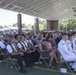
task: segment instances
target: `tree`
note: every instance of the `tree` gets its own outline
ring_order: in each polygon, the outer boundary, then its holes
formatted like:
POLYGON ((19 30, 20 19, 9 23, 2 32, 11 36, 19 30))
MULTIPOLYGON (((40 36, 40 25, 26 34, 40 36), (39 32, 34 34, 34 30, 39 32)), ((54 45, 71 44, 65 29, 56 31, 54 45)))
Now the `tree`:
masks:
MULTIPOLYGON (((26 24, 24 22, 22 25, 22 28, 27 28, 26 24)), ((14 23, 13 26, 13 27, 17 27, 18 25, 18 23, 14 23)))
POLYGON ((66 30, 67 32, 67 20, 63 20, 65 21, 60 21, 60 30, 66 30))
POLYGON ((42 30, 44 30, 44 26, 41 24, 39 24, 39 28, 40 32, 42 30))
POLYGON ((23 23, 22 26, 22 28, 25 28, 25 23, 23 23))
POLYGON ((7 28, 6 24, 5 26, 4 24, 3 28, 7 28))
POLYGON ((32 30, 35 30, 35 25, 36 24, 32 25, 32 30))
POLYGON ((0 29, 3 29, 3 27, 4 26, 0 25, 0 29))
POLYGON ((17 27, 18 25, 19 24, 15 23, 14 22, 13 27, 17 27))
POLYGON ((32 30, 32 26, 33 25, 29 24, 27 25, 27 29, 32 30))
POLYGON ((44 31, 46 28, 46 21, 43 19, 39 19, 39 24, 44 26, 42 26, 44 31))
POLYGON ((68 19, 67 30, 76 30, 76 19, 70 19, 69 21, 68 19))
POLYGON ((76 19, 70 19, 68 20, 60 21, 60 29, 63 30, 68 30, 66 31, 72 30, 76 30, 76 19))

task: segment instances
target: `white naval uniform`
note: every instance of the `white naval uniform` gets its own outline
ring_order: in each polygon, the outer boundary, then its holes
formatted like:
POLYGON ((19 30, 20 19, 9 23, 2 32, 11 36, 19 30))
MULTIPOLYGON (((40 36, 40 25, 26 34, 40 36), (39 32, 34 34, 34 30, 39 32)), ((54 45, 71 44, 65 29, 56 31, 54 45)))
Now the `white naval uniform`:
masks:
MULTIPOLYGON (((68 47, 71 52, 75 52, 76 54, 76 51, 72 49, 72 44, 70 40, 67 40, 66 43, 68 47)), ((75 63, 71 63, 73 64, 71 65, 74 70, 76 71, 76 62, 73 62, 75 63)))
POLYGON ((61 54, 62 54, 63 58, 67 61, 76 61, 76 55, 70 51, 69 50, 67 46, 65 41, 63 40, 61 40, 58 45, 58 49, 61 54))
MULTIPOLYGON (((73 44, 73 52, 75 52, 76 54, 76 37, 75 37, 72 42, 73 44)), ((75 61, 72 65, 72 67, 74 70, 75 72, 76 70, 76 63, 75 61)))
POLYGON ((69 40, 66 41, 67 48, 68 46, 69 51, 74 51, 72 47, 72 42, 69 40))
POLYGON ((73 50, 75 50, 76 52, 76 38, 74 37, 72 42, 73 44, 73 50))
POLYGON ((71 52, 75 52, 76 54, 76 50, 73 50, 75 49, 71 46, 73 46, 73 42, 72 42, 69 40, 67 40, 66 43, 68 48, 71 52))

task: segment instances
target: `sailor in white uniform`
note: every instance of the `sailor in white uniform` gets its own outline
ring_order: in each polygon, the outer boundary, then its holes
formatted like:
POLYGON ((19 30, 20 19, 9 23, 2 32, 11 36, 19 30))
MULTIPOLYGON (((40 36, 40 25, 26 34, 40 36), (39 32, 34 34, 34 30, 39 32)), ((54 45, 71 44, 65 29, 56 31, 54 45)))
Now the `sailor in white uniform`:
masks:
POLYGON ((69 34, 68 36, 68 40, 66 42, 67 46, 70 52, 71 50, 72 52, 76 50, 73 50, 73 44, 72 40, 73 40, 72 34, 69 34))
POLYGON ((67 61, 76 61, 76 54, 75 53, 70 51, 67 46, 66 42, 68 39, 68 34, 67 33, 63 33, 62 36, 62 40, 59 42, 58 47, 59 52, 62 54, 63 58, 67 61))
POLYGON ((73 37, 73 41, 72 39, 73 46, 73 50, 75 50, 76 52, 76 32, 74 32, 72 33, 73 37))
MULTIPOLYGON (((76 32, 73 32, 73 35, 70 36, 70 40, 66 40, 68 41, 66 42, 69 49, 70 50, 76 54, 76 32)), ((71 63, 73 64, 71 65, 74 70, 75 74, 76 72, 76 62, 73 62, 75 63, 71 63)))

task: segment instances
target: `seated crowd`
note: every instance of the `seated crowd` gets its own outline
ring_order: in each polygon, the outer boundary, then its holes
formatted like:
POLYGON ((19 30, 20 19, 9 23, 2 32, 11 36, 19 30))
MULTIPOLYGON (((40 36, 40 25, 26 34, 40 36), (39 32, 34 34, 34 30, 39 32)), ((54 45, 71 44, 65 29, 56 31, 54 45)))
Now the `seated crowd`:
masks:
POLYGON ((44 57, 50 57, 49 64, 48 64, 50 68, 54 68, 53 64, 52 64, 55 59, 55 61, 58 65, 59 61, 59 52, 63 55, 64 59, 69 61, 73 61, 72 65, 71 65, 75 72, 76 70, 76 50, 75 52, 76 48, 76 32, 68 33, 55 32, 42 32, 30 31, 32 32, 19 34, 15 33, 10 34, 12 33, 0 33, 1 37, 0 35, 0 51, 4 53, 8 52, 11 58, 13 58, 17 59, 19 67, 20 67, 20 71, 21 73, 25 73, 26 72, 23 67, 23 63, 24 61, 27 67, 31 67, 33 63, 34 64, 36 62, 40 63, 39 62, 40 56, 41 55, 44 57))

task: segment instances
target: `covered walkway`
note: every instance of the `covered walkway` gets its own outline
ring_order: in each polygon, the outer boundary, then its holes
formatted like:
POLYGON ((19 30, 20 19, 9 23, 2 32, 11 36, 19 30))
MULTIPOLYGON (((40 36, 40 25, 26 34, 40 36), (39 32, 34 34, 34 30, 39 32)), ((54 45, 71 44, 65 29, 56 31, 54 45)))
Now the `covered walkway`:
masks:
POLYGON ((18 29, 20 34, 22 30, 22 25, 21 27, 22 23, 21 13, 22 15, 22 13, 25 14, 31 15, 35 17, 36 17, 36 24, 35 22, 36 26, 36 30, 39 30, 39 25, 38 27, 39 23, 38 18, 41 18, 46 19, 47 26, 47 30, 58 30, 59 28, 58 21, 64 19, 68 19, 75 18, 76 14, 76 0, 0 0, 0 8, 12 11, 14 11, 20 13, 16 16, 18 16, 18 29))
MULTIPOLYGON (((36 17, 36 30, 40 30, 38 29, 39 27, 39 22, 38 18, 42 18, 46 19, 47 25, 47 30, 57 30, 59 29, 58 22, 58 21, 62 19, 66 19, 75 18, 76 16, 76 0, 0 0, 0 8, 5 9, 12 11, 18 12, 19 14, 17 15, 18 21, 18 30, 20 34, 22 31, 22 20, 21 16, 22 18, 21 14, 23 14, 21 13, 31 15, 36 17)), ((29 68, 24 68, 27 70, 27 74, 24 75, 76 75, 76 74, 67 73, 65 74, 61 73, 56 70, 52 70, 48 69, 45 67, 46 68, 41 68, 41 66, 37 67, 29 68)), ((6 68, 6 63, 4 62, 2 63, 0 63, 0 75, 23 75, 14 69, 8 68, 10 67, 6 68)))

